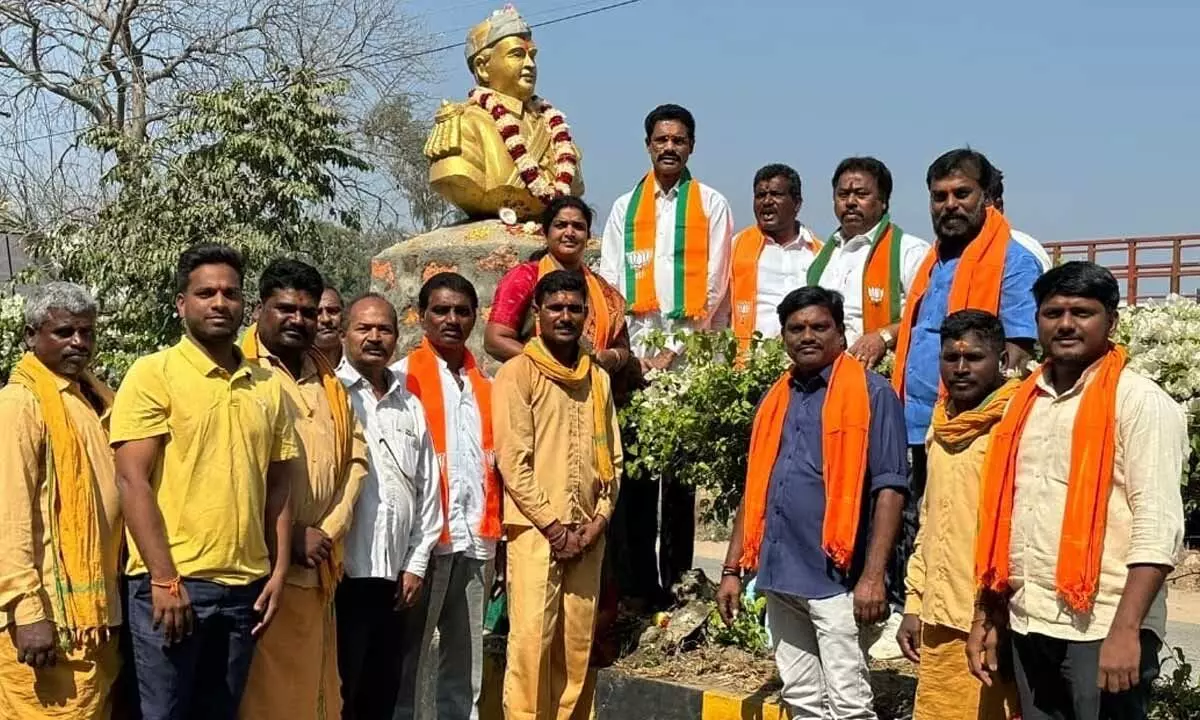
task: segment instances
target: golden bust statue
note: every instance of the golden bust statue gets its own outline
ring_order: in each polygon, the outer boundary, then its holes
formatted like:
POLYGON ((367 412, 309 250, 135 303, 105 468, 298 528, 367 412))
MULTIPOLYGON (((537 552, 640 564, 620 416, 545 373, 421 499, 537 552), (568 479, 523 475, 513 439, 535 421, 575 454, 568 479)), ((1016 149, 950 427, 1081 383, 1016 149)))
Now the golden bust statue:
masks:
POLYGON ((442 102, 424 152, 431 162, 430 183, 435 190, 474 219, 497 217, 501 208, 511 208, 521 221, 537 218, 548 202, 558 195, 583 193, 580 157, 562 113, 534 94, 537 72, 535 47, 530 27, 510 5, 468 31, 465 57, 477 83, 464 103, 442 102))

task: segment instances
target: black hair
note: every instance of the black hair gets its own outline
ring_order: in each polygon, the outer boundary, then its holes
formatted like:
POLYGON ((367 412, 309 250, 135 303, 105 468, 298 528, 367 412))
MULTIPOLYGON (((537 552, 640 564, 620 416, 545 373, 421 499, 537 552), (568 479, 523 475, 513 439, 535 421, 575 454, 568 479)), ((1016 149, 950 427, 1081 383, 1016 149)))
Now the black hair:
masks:
POLYGON ((579 210, 584 217, 589 233, 593 220, 593 211, 581 198, 571 195, 563 195, 552 200, 543 213, 541 220, 542 229, 544 234, 548 235, 551 226, 555 218, 563 209, 572 208, 579 210))
POLYGON ((696 126, 694 116, 685 108, 676 104, 664 104, 657 107, 648 114, 644 122, 646 141, 649 142, 653 134, 654 127, 660 122, 667 121, 676 121, 681 123, 687 128, 690 141, 694 143, 696 136, 696 126))
POLYGON ((788 294, 778 306, 777 310, 781 328, 787 325, 787 319, 794 313, 809 306, 820 306, 825 308, 829 311, 839 330, 844 330, 844 301, 841 293, 814 285, 795 289, 788 294))
POLYGON ((274 260, 264 268, 259 281, 260 300, 264 302, 278 290, 294 290, 310 294, 314 301, 318 304, 326 286, 319 272, 313 266, 298 260, 283 258, 274 260))
POLYGON ((776 177, 782 177, 787 180, 791 197, 799 204, 802 200, 802 184, 800 176, 796 170, 786 164, 774 163, 760 168, 755 174, 752 188, 757 186, 761 182, 768 181, 776 177))
POLYGON ((239 280, 239 284, 244 281, 244 260, 238 251, 227 245, 216 243, 200 243, 190 247, 181 254, 178 260, 175 279, 177 292, 183 293, 187 290, 192 272, 204 265, 221 264, 229 266, 237 272, 239 280))
POLYGON ((971 333, 975 334, 998 355, 1005 350, 1006 333, 1003 325, 997 316, 989 312, 976 309, 966 309, 952 313, 945 318, 940 329, 940 336, 943 343, 949 340, 961 340, 971 333))
POLYGON ((1002 202, 1004 193, 1003 172, 998 168, 993 168, 993 175, 991 183, 986 190, 987 196, 994 202, 998 200, 1002 202))
POLYGON ((836 190, 841 177, 848 172, 860 172, 869 174, 874 177, 881 197, 885 205, 889 204, 893 188, 893 180, 891 172, 883 162, 873 157, 865 156, 846 158, 839 163, 832 178, 832 188, 836 190))
POLYGON ((536 284, 533 295, 533 303, 540 307, 546 296, 561 292, 578 292, 583 298, 586 305, 587 291, 586 281, 582 273, 578 271, 557 270, 546 274, 536 284))
POLYGON ((929 166, 926 177, 927 187, 931 187, 935 181, 941 180, 954 174, 963 174, 976 180, 987 196, 995 181, 996 169, 983 153, 970 148, 959 148, 945 153, 939 157, 929 166))
POLYGON ((363 293, 355 297, 346 307, 344 312, 343 325, 348 326, 349 319, 355 306, 363 301, 372 300, 382 301, 387 307, 390 312, 393 321, 393 325, 398 329, 399 323, 398 314, 393 304, 383 295, 374 291, 363 293))
POLYGON ((478 310, 479 303, 477 291, 472 283, 461 274, 453 272, 440 272, 429 278, 420 289, 418 297, 418 309, 422 314, 428 309, 431 296, 436 290, 447 289, 465 295, 468 299, 473 312, 478 310))
POLYGON ((1094 263, 1085 261, 1072 261, 1052 268, 1040 276, 1033 285, 1033 291, 1038 308, 1052 296, 1080 297, 1099 301, 1110 314, 1117 310, 1120 300, 1120 288, 1116 279, 1108 269, 1094 263))

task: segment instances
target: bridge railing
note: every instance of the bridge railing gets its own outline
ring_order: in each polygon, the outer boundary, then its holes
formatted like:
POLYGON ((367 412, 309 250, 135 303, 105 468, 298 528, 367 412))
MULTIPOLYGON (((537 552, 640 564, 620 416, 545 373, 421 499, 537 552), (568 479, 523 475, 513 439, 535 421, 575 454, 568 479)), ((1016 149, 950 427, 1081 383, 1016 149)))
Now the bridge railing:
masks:
POLYGON ((1072 260, 1087 260, 1108 267, 1122 285, 1122 299, 1131 304, 1150 299, 1160 299, 1169 294, 1177 294, 1200 299, 1200 234, 1120 238, 1053 242, 1046 242, 1045 246, 1055 264, 1072 260))

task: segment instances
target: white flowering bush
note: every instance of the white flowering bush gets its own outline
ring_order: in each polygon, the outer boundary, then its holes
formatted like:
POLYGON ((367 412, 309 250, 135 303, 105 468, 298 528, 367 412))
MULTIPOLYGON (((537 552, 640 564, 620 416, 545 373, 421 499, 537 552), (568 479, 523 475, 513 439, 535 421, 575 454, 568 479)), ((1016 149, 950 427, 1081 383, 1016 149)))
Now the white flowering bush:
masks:
POLYGON ((4 296, 0 296, 0 381, 6 382, 10 371, 19 358, 22 352, 22 335, 24 324, 24 297, 10 290, 6 289, 4 296))
POLYGON ((686 345, 687 365, 678 371, 650 373, 648 387, 634 395, 629 406, 621 411, 624 434, 628 439, 626 471, 631 481, 669 476, 681 482, 710 491, 714 501, 703 509, 706 521, 725 524, 736 509, 745 475, 751 423, 759 400, 789 364, 779 340, 755 341, 743 368, 733 366, 737 343, 730 331, 719 333, 692 333, 679 337, 686 345))
POLYGON ((1185 497, 1190 510, 1200 505, 1200 396, 1200 302, 1175 295, 1163 300, 1122 308, 1115 340, 1128 348, 1130 368, 1158 383, 1174 399, 1187 411, 1192 454, 1182 480, 1186 486, 1185 497))

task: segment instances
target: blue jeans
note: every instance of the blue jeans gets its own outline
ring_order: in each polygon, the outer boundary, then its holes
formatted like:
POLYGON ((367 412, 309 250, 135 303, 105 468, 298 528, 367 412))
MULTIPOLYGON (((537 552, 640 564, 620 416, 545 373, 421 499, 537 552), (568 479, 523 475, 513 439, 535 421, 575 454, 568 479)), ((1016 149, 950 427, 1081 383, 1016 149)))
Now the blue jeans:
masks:
POLYGON ((243 586, 229 586, 207 581, 187 579, 183 581, 195 617, 192 633, 175 645, 165 646, 163 633, 153 626, 153 609, 148 574, 128 579, 128 622, 131 632, 140 706, 143 720, 235 720, 247 679, 255 644, 251 631, 261 618, 253 607, 265 583, 265 579, 243 586))

